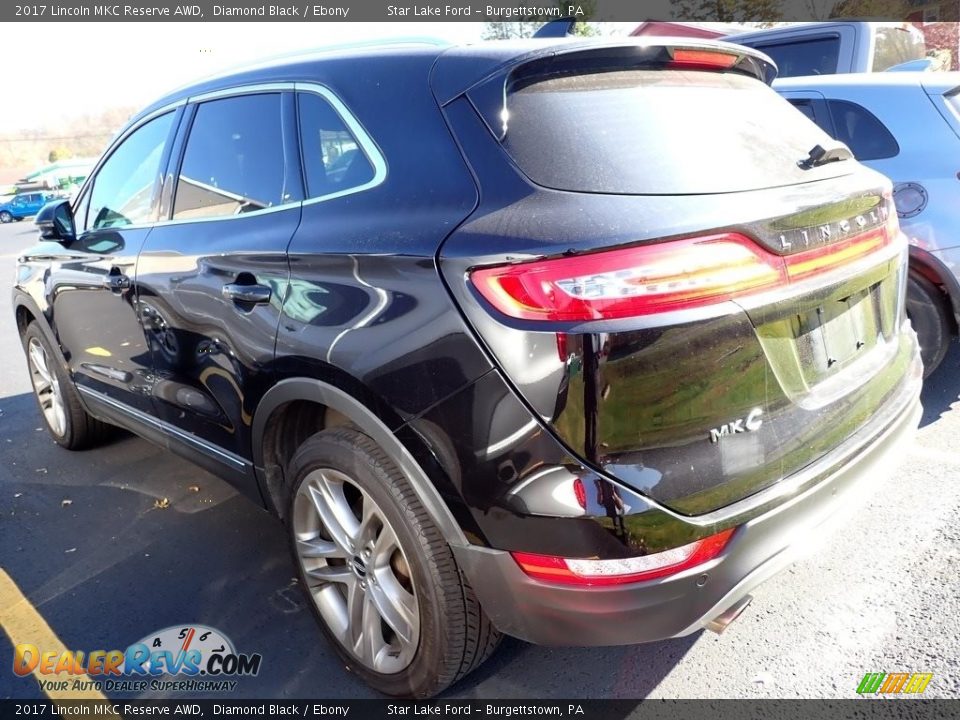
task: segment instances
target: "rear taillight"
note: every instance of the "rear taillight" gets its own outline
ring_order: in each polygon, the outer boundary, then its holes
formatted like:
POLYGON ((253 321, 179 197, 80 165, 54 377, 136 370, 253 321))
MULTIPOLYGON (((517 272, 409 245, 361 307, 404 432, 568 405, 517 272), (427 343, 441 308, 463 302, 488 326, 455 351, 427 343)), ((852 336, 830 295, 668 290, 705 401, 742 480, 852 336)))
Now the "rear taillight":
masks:
POLYGON ((604 560, 574 559, 517 552, 511 553, 514 559, 527 575, 536 579, 562 584, 586 586, 605 586, 641 582, 676 574, 704 563, 719 556, 736 530, 732 528, 683 546, 652 554, 628 558, 604 560))
POLYGON ((890 243, 890 227, 882 227, 831 245, 786 256, 772 254, 744 235, 733 233, 714 235, 568 257, 476 269, 469 276, 480 294, 499 312, 516 319, 550 321, 585 321, 623 318, 702 307, 798 281, 855 261, 890 243))

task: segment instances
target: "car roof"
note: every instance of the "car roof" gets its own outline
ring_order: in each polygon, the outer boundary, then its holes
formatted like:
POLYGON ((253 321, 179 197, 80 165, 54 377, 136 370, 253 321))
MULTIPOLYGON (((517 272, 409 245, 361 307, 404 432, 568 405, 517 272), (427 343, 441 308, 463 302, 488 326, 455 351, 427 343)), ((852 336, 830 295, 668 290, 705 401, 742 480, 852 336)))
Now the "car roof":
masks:
POLYGON ((922 87, 932 94, 944 94, 960 87, 960 72, 896 72, 852 73, 816 76, 804 76, 779 79, 774 82, 774 88, 778 90, 815 90, 821 88, 882 88, 886 89, 906 87, 922 87))
POLYGON ((767 56, 750 48, 714 40, 682 37, 651 36, 647 37, 620 37, 604 39, 571 37, 567 38, 539 38, 454 44, 433 40, 389 40, 345 46, 331 46, 269 58, 236 68, 177 89, 165 95, 132 118, 132 124, 162 108, 198 95, 256 83, 308 81, 318 70, 338 66, 348 75, 373 69, 389 72, 403 61, 420 58, 425 78, 430 77, 438 99, 443 103, 504 67, 533 59, 581 49, 596 49, 620 47, 669 47, 677 45, 685 47, 727 48, 769 63, 767 56))

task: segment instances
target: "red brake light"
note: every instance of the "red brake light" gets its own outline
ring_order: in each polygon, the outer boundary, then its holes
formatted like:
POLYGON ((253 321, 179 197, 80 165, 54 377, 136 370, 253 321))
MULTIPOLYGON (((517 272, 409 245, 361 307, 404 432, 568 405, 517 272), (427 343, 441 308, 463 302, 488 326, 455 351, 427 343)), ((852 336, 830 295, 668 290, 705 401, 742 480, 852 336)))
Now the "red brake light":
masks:
POLYGON ((733 66, 740 56, 733 54, 712 50, 677 48, 672 52, 672 59, 667 67, 674 68, 717 69, 727 69, 733 66))
POLYGON ((514 559, 525 573, 531 577, 556 583, 586 586, 606 586, 645 581, 675 574, 702 564, 718 556, 726 546, 736 529, 731 528, 722 532, 680 547, 644 556, 609 560, 593 560, 571 559, 518 552, 511 553, 514 559))
POLYGON ((706 306, 800 280, 857 260, 887 245, 893 237, 888 226, 857 235, 838 243, 782 257, 769 252, 744 235, 729 233, 554 259, 475 269, 470 278, 481 295, 500 312, 516 319, 569 322, 624 318, 706 306))
POLYGON ((478 269, 472 273, 472 279, 483 296, 505 314, 519 319, 566 321, 628 317, 690 307, 731 298, 750 290, 778 284, 787 278, 778 257, 763 253, 755 243, 740 235, 717 235, 639 247, 515 265, 478 269))
POLYGON ((586 499, 586 490, 583 481, 579 478, 575 478, 573 482, 573 486, 575 497, 579 506, 585 510, 587 506, 586 499))

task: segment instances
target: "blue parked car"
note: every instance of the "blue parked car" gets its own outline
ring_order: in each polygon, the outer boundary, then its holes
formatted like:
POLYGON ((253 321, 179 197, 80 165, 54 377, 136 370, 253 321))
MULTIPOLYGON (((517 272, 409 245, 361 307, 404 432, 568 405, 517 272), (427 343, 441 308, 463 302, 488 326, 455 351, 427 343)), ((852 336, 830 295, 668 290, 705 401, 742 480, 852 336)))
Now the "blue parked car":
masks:
POLYGON ((8 223, 21 220, 27 217, 35 216, 45 204, 57 198, 56 194, 48 192, 30 192, 17 195, 8 202, 0 204, 0 223, 8 223))
POLYGON ((919 338, 926 376, 942 362, 960 325, 960 199, 958 176, 960 149, 960 72, 889 72, 878 73, 796 77, 775 81, 773 88, 835 139, 844 143, 861 162, 893 180, 893 196, 902 229, 911 242, 906 310, 919 338))

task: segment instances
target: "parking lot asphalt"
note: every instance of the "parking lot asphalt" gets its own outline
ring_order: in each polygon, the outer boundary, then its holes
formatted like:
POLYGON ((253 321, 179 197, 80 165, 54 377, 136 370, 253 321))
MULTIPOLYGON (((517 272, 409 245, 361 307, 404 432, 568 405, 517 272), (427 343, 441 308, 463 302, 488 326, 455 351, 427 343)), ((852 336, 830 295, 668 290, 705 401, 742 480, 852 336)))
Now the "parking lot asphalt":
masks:
MULTIPOLYGON (((122 435, 105 447, 75 454, 58 448, 46 433, 33 398, 7 290, 0 297, 0 565, 67 648, 119 650, 156 630, 179 624, 202 623, 228 634, 239 652, 263 654, 259 676, 242 680, 230 698, 363 698, 373 693, 343 668, 319 631, 293 582, 294 570, 281 525, 215 477, 134 436, 122 435)), ((960 491, 960 348, 955 347, 925 388, 921 431, 889 478, 881 479, 836 535, 809 539, 812 555, 756 590, 752 607, 721 636, 705 633, 651 645, 616 648, 540 648, 507 638, 487 664, 446 692, 450 698, 850 698, 865 672, 932 672, 925 697, 960 697, 960 491)), ((0 632, 0 697, 43 698, 35 679, 11 674, 12 642, 0 632)), ((0 277, 10 282, 18 253, 34 241, 32 224, 0 225, 0 277)), ((110 698, 161 697, 150 693, 110 698)))

